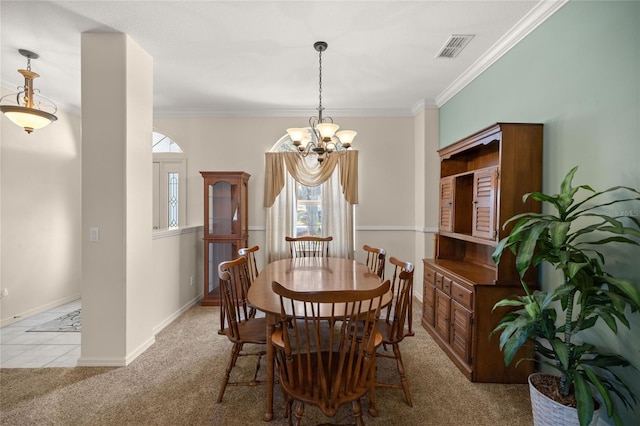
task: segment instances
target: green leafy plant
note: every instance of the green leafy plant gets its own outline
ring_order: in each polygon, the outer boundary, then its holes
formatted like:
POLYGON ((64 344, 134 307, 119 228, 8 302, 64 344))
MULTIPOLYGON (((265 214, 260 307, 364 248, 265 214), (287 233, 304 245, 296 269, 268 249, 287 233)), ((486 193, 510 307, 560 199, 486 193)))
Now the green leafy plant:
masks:
POLYGON ((535 192, 524 195, 523 200, 530 198, 552 207, 552 213, 523 213, 510 218, 503 226, 515 223, 509 234, 498 243, 492 258, 497 264, 506 249, 516 254, 516 265, 526 294, 499 301, 494 307, 512 307, 492 333, 500 332, 500 347, 504 354, 505 364, 509 365, 518 351, 525 343, 532 342, 534 351, 542 356, 541 361, 557 370, 560 376, 560 392, 564 397, 574 393, 580 426, 590 424, 594 410, 594 397, 599 394, 609 416, 620 426, 622 421, 615 407, 614 394, 625 406, 633 408, 637 398, 615 371, 615 367, 629 367, 629 361, 617 354, 603 353, 594 345, 583 341, 579 333, 594 326, 600 319, 616 334, 620 323, 629 328, 629 321, 625 312, 627 305, 632 313, 640 310, 640 291, 629 281, 615 277, 604 271, 605 255, 600 249, 612 244, 640 245, 640 221, 635 213, 640 210, 614 212, 612 206, 640 201, 639 192, 633 188, 618 186, 599 192, 586 185, 572 187, 572 181, 578 167, 574 167, 566 176, 561 184, 560 193, 553 196, 535 192), (526 270, 544 263, 551 265, 562 273, 563 282, 550 292, 537 290, 532 292, 524 280, 526 270), (580 201, 574 197, 581 190, 589 195, 580 201), (620 198, 610 199, 621 194, 620 198))

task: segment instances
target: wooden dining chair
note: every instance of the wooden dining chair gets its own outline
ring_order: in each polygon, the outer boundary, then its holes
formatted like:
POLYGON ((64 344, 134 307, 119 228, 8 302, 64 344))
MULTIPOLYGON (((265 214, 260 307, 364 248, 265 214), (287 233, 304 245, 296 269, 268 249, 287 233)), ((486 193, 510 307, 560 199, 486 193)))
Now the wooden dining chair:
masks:
POLYGON ((303 236, 305 237, 285 237, 285 241, 289 243, 290 255, 292 258, 301 257, 329 257, 329 242, 333 240, 333 236, 323 237, 303 236))
POLYGON ((384 248, 376 248, 365 244, 362 249, 367 253, 366 264, 370 271, 377 274, 381 280, 384 280, 385 268, 386 252, 384 248))
POLYGON ((267 382, 257 380, 261 357, 266 354, 266 321, 264 317, 255 318, 255 310, 248 304, 247 293, 250 285, 249 270, 246 257, 241 256, 234 260, 219 263, 218 269, 220 280, 221 308, 224 313, 221 326, 223 332, 233 344, 228 364, 219 391, 217 402, 221 402, 227 386, 253 386, 267 382), (257 356, 257 362, 254 376, 252 380, 243 382, 239 381, 230 382, 231 371, 235 366, 239 356, 257 356), (243 351, 245 344, 262 345, 252 352, 243 351))
POLYGON ((272 282, 272 289, 280 298, 282 326, 277 329, 272 336, 280 385, 286 400, 286 414, 289 418, 289 424, 300 424, 306 403, 317 407, 327 416, 333 417, 342 405, 351 403, 357 425, 364 425, 360 399, 375 387, 375 359, 376 349, 382 341, 380 333, 375 330, 383 295, 389 291, 390 281, 386 281, 377 288, 369 290, 318 291, 300 292, 289 290, 276 282, 272 282))
POLYGON ((256 246, 240 248, 237 255, 246 257, 248 266, 250 282, 254 282, 259 273, 255 256, 255 254, 259 249, 259 245, 254 245, 256 246))
MULTIPOLYGON (((392 347, 392 355, 385 352, 378 352, 378 356, 391 358, 395 359, 398 374, 400 379, 400 383, 387 383, 377 382, 375 386, 402 389, 409 406, 412 406, 412 401, 399 344, 405 337, 415 335, 411 328, 412 320, 412 300, 414 267, 411 263, 402 261, 392 256, 389 261, 395 267, 391 282, 392 302, 383 309, 381 316, 377 321, 377 330, 382 334, 382 347, 386 350, 388 344, 392 347)), ((373 394, 373 404, 375 407, 375 390, 373 394)))

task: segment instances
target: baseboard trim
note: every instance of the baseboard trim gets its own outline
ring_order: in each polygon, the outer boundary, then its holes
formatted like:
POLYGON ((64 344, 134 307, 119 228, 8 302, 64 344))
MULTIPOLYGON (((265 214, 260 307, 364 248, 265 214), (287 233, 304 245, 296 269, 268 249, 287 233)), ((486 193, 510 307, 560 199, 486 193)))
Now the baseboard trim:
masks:
POLYGON ((145 341, 129 354, 123 358, 109 358, 87 357, 79 357, 76 366, 79 367, 125 367, 135 360, 139 356, 155 343, 155 336, 152 336, 145 341))
POLYGON ((156 326, 152 330, 153 335, 155 336, 186 311, 198 303, 202 298, 202 294, 195 297, 189 301, 179 309, 156 326))
POLYGON ((83 357, 79 357, 76 366, 79 367, 126 367, 126 362, 124 358, 99 358, 83 357))
POLYGON ((81 298, 81 296, 79 292, 71 296, 66 297, 36 308, 31 309, 27 311, 14 315, 11 317, 0 320, 0 327, 4 327, 49 310, 57 307, 74 301, 81 298))

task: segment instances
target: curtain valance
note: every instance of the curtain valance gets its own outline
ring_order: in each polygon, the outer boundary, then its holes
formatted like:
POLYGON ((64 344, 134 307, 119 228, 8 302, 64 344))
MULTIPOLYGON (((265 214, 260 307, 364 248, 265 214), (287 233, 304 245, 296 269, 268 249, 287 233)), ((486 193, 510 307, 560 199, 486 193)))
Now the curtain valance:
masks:
POLYGON ((339 167, 340 182, 345 199, 351 204, 358 204, 358 151, 350 150, 343 154, 335 153, 327 157, 321 165, 314 161, 314 166, 310 167, 300 154, 293 152, 265 152, 266 169, 265 176, 264 207, 271 207, 285 184, 285 168, 295 180, 306 186, 318 186, 330 178, 336 166, 339 167))

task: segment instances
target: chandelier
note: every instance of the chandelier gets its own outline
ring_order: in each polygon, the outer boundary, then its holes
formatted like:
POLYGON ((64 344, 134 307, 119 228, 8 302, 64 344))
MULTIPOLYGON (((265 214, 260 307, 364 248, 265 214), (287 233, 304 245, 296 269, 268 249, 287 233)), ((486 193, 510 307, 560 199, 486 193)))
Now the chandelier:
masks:
POLYGON ((332 117, 323 117, 322 94, 322 52, 327 51, 328 44, 323 41, 317 41, 314 45, 314 49, 318 52, 319 58, 319 98, 318 115, 309 118, 309 128, 288 128, 287 132, 294 146, 300 154, 306 157, 311 151, 318 155, 317 159, 319 163, 323 162, 326 156, 329 156, 332 152, 344 153, 349 149, 357 133, 352 130, 347 130, 337 131, 340 125, 334 124, 332 117))
POLYGON ((55 113, 57 109, 56 105, 50 100, 40 95, 35 93, 36 91, 33 87, 33 80, 40 76, 31 70, 31 59, 36 59, 40 56, 33 52, 19 48, 19 53, 23 56, 27 58, 27 69, 19 69, 18 72, 23 76, 25 81, 23 87, 18 87, 19 92, 6 95, 0 98, 0 111, 10 120, 17 125, 24 128, 27 133, 31 133, 33 130, 43 128, 52 122, 57 120, 55 113))

